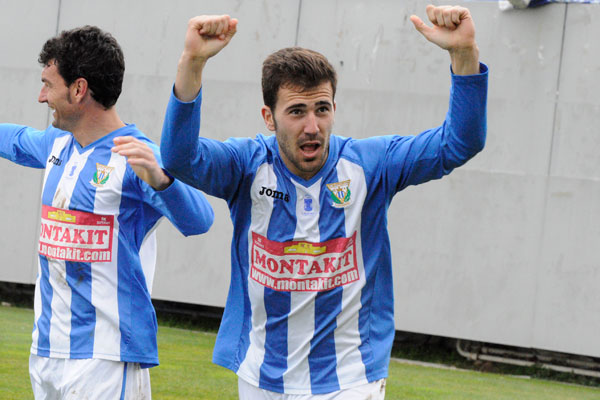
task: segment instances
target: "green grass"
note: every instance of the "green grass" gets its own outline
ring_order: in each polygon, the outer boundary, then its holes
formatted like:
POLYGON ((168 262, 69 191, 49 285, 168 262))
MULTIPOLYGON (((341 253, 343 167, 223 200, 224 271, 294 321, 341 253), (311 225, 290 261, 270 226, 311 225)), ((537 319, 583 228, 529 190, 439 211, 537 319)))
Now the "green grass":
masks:
POLYGON ((31 342, 31 333, 33 325, 33 311, 29 309, 13 308, 4 307, 0 306, 0 399, 20 399, 32 399, 33 397, 28 373, 29 353, 31 342))
MULTIPOLYGON (((535 379, 526 379, 497 374, 468 371, 439 369, 391 362, 385 399, 469 400, 538 400, 575 400, 600 399, 600 389, 535 379)), ((151 369, 151 377, 153 398, 161 400, 182 399, 237 399, 237 377, 231 372, 210 362, 216 334, 165 326, 160 326, 158 335, 161 366, 151 369)), ((10 307, 0 307, 0 395, 0 399, 32 399, 28 373, 28 360, 33 314, 32 310, 10 307)))
POLYGON ((159 367, 151 369, 152 398, 161 399, 237 399, 237 378, 235 374, 228 370, 211 363, 212 351, 215 342, 216 334, 160 326, 159 330, 158 339, 160 363, 159 367))

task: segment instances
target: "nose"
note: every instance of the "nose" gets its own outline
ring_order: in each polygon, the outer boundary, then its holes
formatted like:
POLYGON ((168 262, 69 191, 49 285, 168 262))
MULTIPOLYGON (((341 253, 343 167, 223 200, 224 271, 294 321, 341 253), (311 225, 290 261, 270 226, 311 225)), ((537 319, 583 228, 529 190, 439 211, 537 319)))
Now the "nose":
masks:
POLYGON ((40 91, 38 98, 38 102, 41 103, 46 103, 47 101, 47 89, 45 85, 43 85, 40 91))
POLYGON ((308 112, 305 121, 305 133, 314 134, 315 134, 319 132, 319 128, 317 123, 317 119, 316 115, 312 112, 308 112))

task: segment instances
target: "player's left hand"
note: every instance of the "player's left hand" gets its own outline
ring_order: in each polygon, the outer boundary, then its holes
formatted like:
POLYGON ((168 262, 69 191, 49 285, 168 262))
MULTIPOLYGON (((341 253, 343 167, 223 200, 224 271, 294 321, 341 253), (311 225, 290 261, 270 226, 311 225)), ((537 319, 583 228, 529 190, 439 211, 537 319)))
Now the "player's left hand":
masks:
POLYGON ((158 163, 151 148, 145 143, 131 136, 122 136, 113 139, 115 145, 111 150, 114 152, 126 157, 129 164, 138 177, 147 183, 156 190, 164 190, 171 184, 172 180, 163 170, 158 163))
POLYGON ((434 26, 429 28, 417 15, 412 15, 410 18, 417 30, 428 40, 444 49, 451 51, 455 49, 467 48, 475 46, 475 30, 473 21, 470 13, 468 9, 460 6, 439 6, 427 5, 426 12, 429 20, 434 26))
POLYGON ((429 21, 434 25, 430 27, 417 16, 413 14, 410 18, 416 28, 426 39, 444 49, 448 50, 452 59, 453 71, 457 74, 479 73, 478 50, 475 38, 475 29, 472 17, 468 9, 460 6, 438 6, 428 5, 426 11, 429 21))

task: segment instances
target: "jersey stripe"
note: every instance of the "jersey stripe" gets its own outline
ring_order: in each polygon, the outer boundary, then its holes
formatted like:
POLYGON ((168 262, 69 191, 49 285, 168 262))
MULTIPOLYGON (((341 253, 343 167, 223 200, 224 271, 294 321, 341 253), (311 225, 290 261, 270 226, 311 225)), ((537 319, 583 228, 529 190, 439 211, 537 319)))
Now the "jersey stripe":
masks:
MULTIPOLYGON (((92 358, 94 350, 95 328, 97 320, 96 311, 92 301, 92 264, 83 262, 65 262, 68 280, 72 291, 70 348, 71 358, 92 358)), ((79 156, 75 150, 74 155, 69 161, 65 169, 66 177, 63 173, 63 182, 77 181, 70 195, 70 202, 61 208, 82 209, 91 209, 97 189, 90 183, 96 171, 96 163, 106 164, 109 158, 106 152, 97 147, 86 151, 79 156), (77 174, 77 179, 70 178, 73 173, 77 174), (92 161, 88 161, 91 157, 92 161)))
MULTIPOLYGON (((337 326, 336 317, 341 311, 341 303, 344 287, 339 287, 332 290, 318 293, 315 306, 317 310, 315 324, 317 328, 316 333, 311 342, 312 347, 309 359, 311 366, 311 374, 313 385, 313 393, 324 393, 339 390, 340 384, 335 367, 337 363, 336 346, 334 335, 334 330, 337 326)), ((322 205, 319 219, 320 241, 324 241, 330 239, 350 236, 352 232, 346 232, 345 225, 345 217, 343 209, 333 207, 330 192, 327 188, 326 184, 340 181, 335 170, 330 173, 320 189, 320 201, 322 205)))
MULTIPOLYGON (((359 312, 359 324, 363 343, 360 347, 364 363, 368 366, 366 370, 367 377, 371 382, 387 372, 395 331, 391 328, 394 326, 393 277, 392 269, 381 266, 391 265, 391 247, 388 235, 382 235, 377 242, 367 241, 361 243, 360 248, 364 254, 376 254, 377 257, 367 258, 369 264, 365 266, 365 273, 368 280, 367 286, 362 295, 363 308, 359 312), (374 291, 386 293, 391 293, 388 297, 376 295, 374 291), (378 346, 370 345, 377 342, 378 346)), ((364 224, 361 229, 361 237, 372 237, 373 226, 387 226, 387 212, 383 213, 371 207, 364 207, 361 218, 366 221, 375 221, 373 225, 369 224, 364 224)), ((387 209, 386 193, 382 185, 373 185, 369 183, 370 187, 376 187, 367 195, 376 199, 374 200, 368 199, 367 202, 377 202, 387 209)))
MULTIPOLYGON (((36 312, 34 325, 35 327, 32 337, 32 352, 40 356, 50 356, 50 335, 52 312, 51 306, 54 295, 52 287, 50 283, 50 272, 48 262, 45 257, 38 256, 38 275, 36 279, 36 288, 34 301, 36 305, 35 310, 36 312)), ((55 140, 51 151, 51 156, 53 155, 60 160, 65 160, 69 151, 64 149, 71 139, 69 136, 64 136, 55 140)), ((52 163, 47 162, 47 166, 44 174, 43 185, 44 189, 46 189, 46 183, 50 180, 53 184, 55 188, 62 173, 62 169, 52 163)), ((53 192, 50 190, 43 190, 42 195, 42 204, 51 204, 53 197, 53 192), (47 199, 48 203, 44 203, 47 199)))
POLYGON ((340 384, 336 369, 336 362, 337 358, 334 331, 336 327, 336 317, 341 311, 342 294, 344 290, 341 286, 332 290, 325 292, 319 292, 316 297, 314 309, 318 310, 315 316, 315 326, 322 328, 316 331, 311 340, 311 350, 308 360, 310 365, 312 390, 314 394, 326 393, 340 389, 340 384))
MULTIPOLYGON (((134 211, 141 212, 142 203, 138 199, 126 190, 135 190, 131 188, 122 188, 120 205, 114 212, 117 217, 115 226, 119 228, 115 237, 117 245, 113 247, 115 251, 114 255, 117 261, 115 265, 118 282, 118 313, 114 315, 118 317, 121 355, 126 354, 131 354, 129 347, 135 334, 136 346, 141 349, 147 348, 153 340, 153 335, 136 335, 140 332, 154 333, 156 321, 148 321, 149 314, 136 311, 144 308, 142 304, 150 301, 148 292, 138 291, 132 280, 136 280, 146 285, 142 269, 135 268, 137 264, 129 261, 138 258, 138 253, 142 238, 136 238, 135 247, 123 245, 132 239, 126 237, 133 234, 133 229, 126 231, 119 227, 122 218, 135 218, 125 213, 134 211)), ((119 172, 113 171, 117 179, 119 178, 119 172)), ((105 209, 110 202, 106 201, 105 206, 99 209, 105 209)), ((141 223, 141 221, 134 221, 133 223, 141 223)), ((101 204, 99 198, 97 205, 101 204)), ((123 174, 120 179, 125 179, 123 174)), ((142 353, 136 356, 143 356, 142 353)), ((124 174, 124 169, 120 173, 124 174)))
MULTIPOLYGON (((237 372, 240 377, 250 383, 259 386, 260 376, 255 375, 258 368, 263 362, 265 353, 266 323, 267 318, 264 301, 251 302, 251 319, 252 329, 249 335, 250 344, 237 372)), ((277 180, 271 164, 265 163, 258 167, 255 177, 250 189, 251 199, 251 223, 247 234, 249 258, 247 262, 251 264, 252 252, 252 231, 267 237, 268 226, 273 208, 273 198, 269 198, 264 201, 258 201, 259 193, 263 186, 276 187, 277 180)), ((248 284, 249 299, 263 299, 265 287, 249 277, 245 277, 248 284)))
MULTIPOLYGON (((267 315, 265 345, 265 357, 260 369, 261 376, 260 381, 262 386, 270 390, 283 391, 284 387, 283 375, 288 368, 288 356, 293 349, 289 349, 289 344, 287 339, 289 330, 288 319, 291 308, 291 293, 265 288, 263 298, 267 315)), ((288 202, 282 199, 272 198, 272 211, 267 232, 267 239, 281 242, 293 240, 296 223, 294 210, 295 206, 295 196, 292 191, 288 202)), ((289 192, 289 188, 285 186, 285 177, 280 176, 281 172, 273 170, 277 181, 273 184, 265 187, 281 192, 289 192)))
POLYGON ((105 151, 111 155, 104 165, 110 165, 115 168, 110 174, 109 180, 111 187, 110 193, 107 194, 105 188, 95 188, 93 208, 95 214, 104 215, 115 215, 113 234, 113 252, 111 262, 97 262, 91 263, 92 269, 92 284, 91 303, 99 310, 104 312, 97 319, 94 329, 94 341, 93 358, 111 358, 120 360, 114 356, 115 350, 115 343, 121 343, 121 334, 118 328, 120 326, 118 300, 118 274, 119 246, 117 246, 120 227, 118 219, 120 202, 108 198, 114 196, 121 196, 126 164, 125 158, 106 149, 105 151))
POLYGON ((66 276, 66 280, 71 290, 71 304, 70 309, 71 313, 70 346, 70 358, 76 359, 83 358, 90 358, 93 353, 94 324, 89 321, 96 321, 96 313, 94 308, 90 302, 92 288, 91 281, 91 268, 89 263, 73 262, 65 262, 66 276))
POLYGON ((260 367, 260 386, 271 390, 282 391, 284 387, 283 378, 283 374, 288 367, 287 361, 288 351, 287 335, 288 333, 288 317, 290 310, 290 294, 285 292, 279 292, 265 286, 264 293, 264 305, 267 318, 265 326, 265 354, 263 362, 260 367))
POLYGON ((49 282, 52 288, 53 294, 51 305, 50 332, 49 330, 50 357, 65 357, 69 355, 70 351, 70 346, 69 339, 71 326, 71 315, 70 311, 71 305, 71 292, 66 279, 65 262, 52 259, 48 259, 48 268, 49 282))
MULTIPOLYGON (((367 383, 365 368, 365 363, 370 360, 365 358, 361 344, 366 346, 368 342, 368 325, 359 325, 359 312, 362 308, 361 295, 366 282, 362 248, 361 223, 362 206, 365 201, 367 188, 363 169, 358 165, 341 158, 337 165, 337 173, 340 181, 350 180, 351 198, 352 203, 360 206, 351 206, 344 208, 345 218, 345 228, 348 234, 355 230, 357 231, 357 239, 356 248, 360 281, 344 287, 341 303, 342 312, 338 316, 335 338, 337 357, 337 373, 340 380, 340 388, 343 389, 355 386, 359 383, 367 383)), ((386 296, 391 294, 386 291, 386 296)))
POLYGON ((51 158, 53 156, 62 162, 60 165, 56 165, 49 162, 47 163, 44 178, 42 196, 42 204, 52 204, 54 196, 54 190, 58 185, 59 180, 62 176, 65 166, 71 155, 72 147, 70 145, 73 138, 69 134, 58 138, 54 141, 50 156, 51 158))
MULTIPOLYGON (((314 304, 315 292, 291 292, 291 302, 292 318, 288 318, 289 330, 287 338, 289 349, 289 356, 288 360, 289 368, 284 375, 286 393, 296 393, 298 389, 309 387, 311 383, 311 377, 308 357, 311 349, 310 340, 314 333, 315 327, 315 309, 314 304)), ((296 217, 295 231, 292 239, 318 242, 319 237, 318 220, 320 207, 318 197, 321 183, 320 179, 307 188, 294 180, 290 180, 294 186, 295 200, 292 204, 296 207, 293 211, 296 217), (310 201, 310 211, 305 211, 305 201, 310 201)))
POLYGON ((36 317, 36 326, 37 328, 33 335, 33 346, 37 346, 38 351, 34 353, 40 356, 48 357, 50 354, 50 342, 49 338, 50 324, 50 319, 52 314, 51 305, 53 294, 52 288, 49 281, 49 273, 48 262, 46 258, 39 256, 39 267, 38 281, 36 285, 39 289, 36 293, 36 302, 41 305, 37 310, 41 310, 40 315, 36 317), (45 295, 40 294, 45 292, 45 295))
POLYGON ((146 235, 142 242, 139 252, 142 268, 146 282, 149 294, 152 294, 153 282, 156 266, 157 243, 156 234, 156 229, 164 217, 161 217, 146 235))

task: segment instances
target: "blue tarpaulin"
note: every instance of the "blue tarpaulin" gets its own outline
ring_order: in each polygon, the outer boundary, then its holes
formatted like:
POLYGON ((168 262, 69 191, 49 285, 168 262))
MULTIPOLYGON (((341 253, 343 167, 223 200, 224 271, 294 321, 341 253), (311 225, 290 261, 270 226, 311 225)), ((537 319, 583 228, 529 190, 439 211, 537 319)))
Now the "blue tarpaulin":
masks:
POLYGON ((600 4, 600 0, 500 0, 499 3, 501 9, 520 8, 532 8, 541 6, 552 3, 569 3, 592 4, 600 4))
POLYGON ((600 0, 531 0, 529 3, 528 7, 534 7, 543 5, 551 3, 595 3, 600 4, 600 0))

